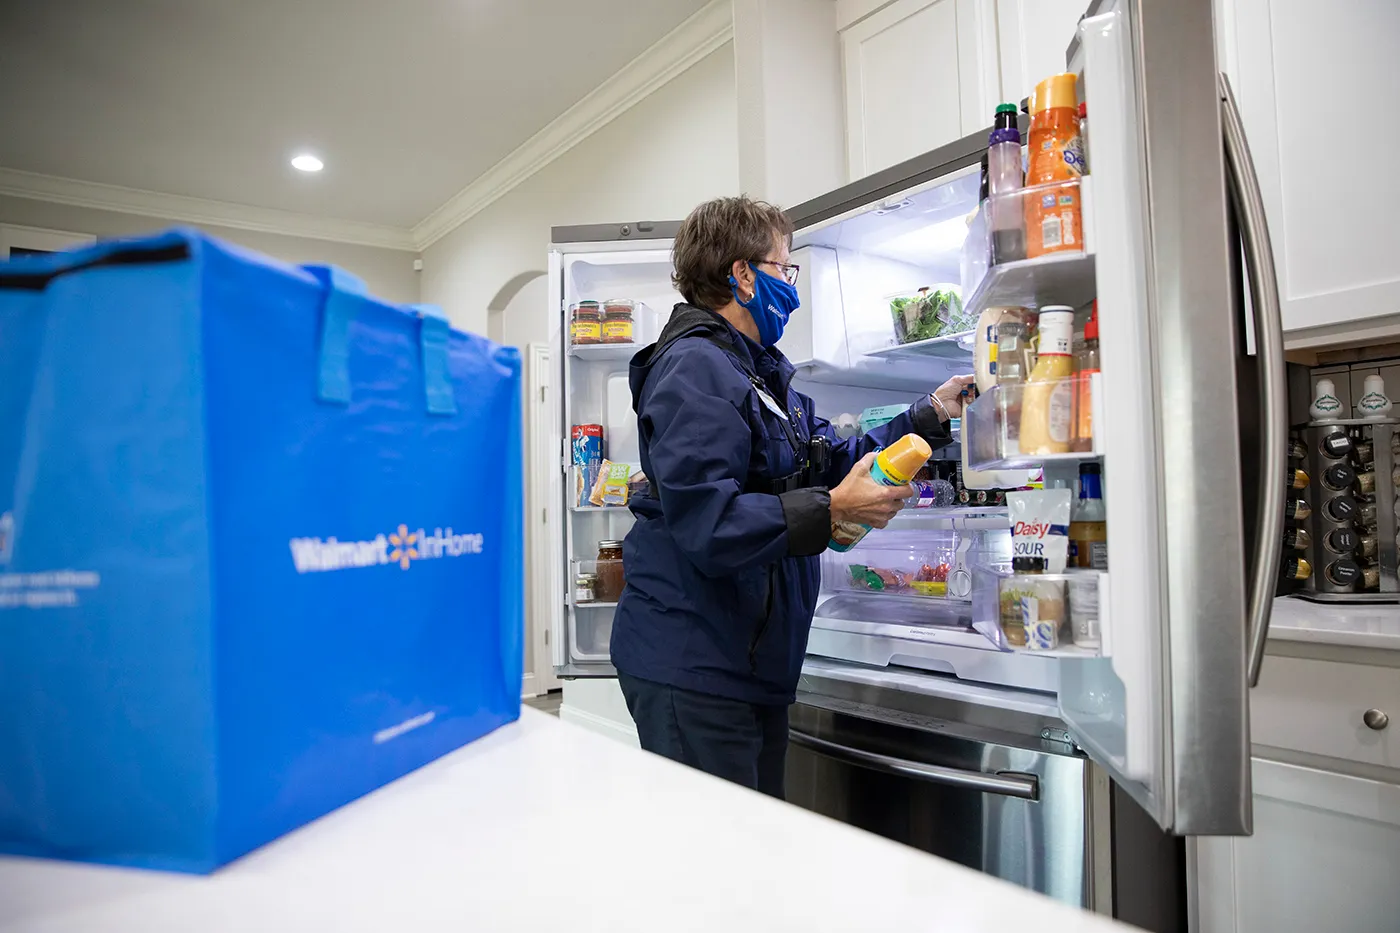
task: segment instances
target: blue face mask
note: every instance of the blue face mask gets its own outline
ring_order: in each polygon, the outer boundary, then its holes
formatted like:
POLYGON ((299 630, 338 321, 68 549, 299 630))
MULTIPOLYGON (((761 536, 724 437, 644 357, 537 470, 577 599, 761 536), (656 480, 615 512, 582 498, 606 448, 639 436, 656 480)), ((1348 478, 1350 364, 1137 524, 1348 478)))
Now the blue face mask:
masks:
POLYGON ((755 273, 754 294, 747 302, 740 296, 736 279, 731 275, 729 279, 737 301, 750 312, 759 332, 761 346, 768 347, 775 345, 781 337, 789 317, 801 305, 796 287, 785 280, 771 275, 751 265, 755 273))

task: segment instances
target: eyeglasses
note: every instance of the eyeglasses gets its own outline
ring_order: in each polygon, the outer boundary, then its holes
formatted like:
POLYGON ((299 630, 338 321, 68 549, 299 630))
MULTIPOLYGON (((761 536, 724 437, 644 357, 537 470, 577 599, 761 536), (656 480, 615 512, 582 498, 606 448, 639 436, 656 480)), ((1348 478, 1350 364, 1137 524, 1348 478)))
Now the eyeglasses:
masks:
POLYGON ((751 259, 747 261, 753 264, 765 264, 775 266, 779 268, 784 279, 791 285, 796 286, 800 271, 800 265, 796 264, 784 263, 766 259, 751 259))

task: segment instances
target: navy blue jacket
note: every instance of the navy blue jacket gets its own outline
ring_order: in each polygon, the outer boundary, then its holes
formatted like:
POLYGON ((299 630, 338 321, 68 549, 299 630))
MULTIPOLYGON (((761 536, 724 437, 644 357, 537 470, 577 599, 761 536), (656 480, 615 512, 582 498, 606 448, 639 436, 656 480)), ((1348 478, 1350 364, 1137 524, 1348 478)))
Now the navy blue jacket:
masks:
POLYGON ((614 666, 632 676, 680 688, 760 704, 790 704, 794 699, 820 585, 819 554, 826 548, 831 526, 829 492, 863 455, 907 433, 918 432, 936 448, 949 442, 948 432, 927 397, 879 431, 842 441, 826 421, 813 415, 811 400, 790 388, 796 370, 777 348, 765 349, 739 333, 715 312, 678 304, 658 342, 637 353, 630 365, 630 384, 639 425, 640 460, 651 487, 630 502, 637 521, 623 543, 626 586, 615 615, 610 651, 614 666), (797 472, 804 464, 810 437, 825 434, 833 449, 824 485, 774 494, 771 481, 797 472))

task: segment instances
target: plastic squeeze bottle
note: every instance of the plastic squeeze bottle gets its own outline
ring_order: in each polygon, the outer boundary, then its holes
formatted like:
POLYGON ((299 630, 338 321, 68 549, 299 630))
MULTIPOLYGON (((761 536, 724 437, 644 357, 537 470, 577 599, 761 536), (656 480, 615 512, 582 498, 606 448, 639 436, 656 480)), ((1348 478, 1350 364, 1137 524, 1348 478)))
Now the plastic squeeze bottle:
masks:
MULTIPOLYGON (((932 449, 925 439, 911 432, 878 453, 871 467, 871 479, 882 485, 891 487, 907 485, 931 457, 932 449)), ((841 521, 832 524, 829 548, 842 553, 852 548, 871 530, 871 526, 855 522, 841 521)))
POLYGON ((1074 355, 1073 412, 1074 424, 1072 433, 1071 446, 1074 451, 1087 452, 1093 450, 1092 400, 1091 375, 1100 372, 1097 304, 1095 300, 1090 317, 1085 326, 1083 348, 1074 355))
POLYGON ((1073 399, 1071 379, 1073 362, 1071 357, 1074 313, 1068 306, 1047 306, 1041 310, 1039 318, 1039 354, 1034 368, 1023 390, 1019 441, 1021 455, 1044 455, 1070 452, 1073 399))
POLYGON ((1031 106, 1032 120, 1029 135, 1029 166, 1025 181, 1026 187, 1043 186, 1026 192, 1024 196, 1026 257, 1033 258, 1060 251, 1083 251, 1079 179, 1083 173, 1084 162, 1080 135, 1074 73, 1063 73, 1046 78, 1036 86, 1031 106))
POLYGON ((1025 240, 1022 205, 1017 194, 1022 188, 1024 177, 1022 169, 1021 140, 1017 123, 1016 105, 1003 102, 996 108, 993 130, 989 137, 988 158, 988 173, 991 219, 992 262, 996 264, 1025 259, 1025 240))

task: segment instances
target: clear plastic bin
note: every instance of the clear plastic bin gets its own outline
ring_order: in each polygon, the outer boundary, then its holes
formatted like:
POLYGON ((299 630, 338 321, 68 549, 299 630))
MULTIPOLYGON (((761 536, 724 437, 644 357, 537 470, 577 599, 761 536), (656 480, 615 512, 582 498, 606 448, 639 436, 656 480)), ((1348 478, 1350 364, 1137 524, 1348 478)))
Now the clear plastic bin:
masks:
POLYGON ((948 577, 952 568, 957 535, 951 531, 892 531, 887 529, 869 534, 854 548, 846 552, 826 551, 822 559, 823 585, 829 590, 912 597, 943 598, 948 597, 948 577))
POLYGON ((1086 570, 1052 574, 1004 574, 997 578, 999 629, 1007 648, 1041 653, 1050 652, 1080 656, 1095 656, 1100 653, 1102 624, 1100 595, 1103 585, 1103 572, 1086 570))
POLYGON ((965 408, 962 421, 963 444, 967 446, 967 465, 978 470, 995 470, 1037 467, 1048 461, 1089 459, 1095 456, 1093 436, 1081 437, 1076 431, 1078 406, 1093 404, 1093 389, 1099 382, 1092 376, 1072 376, 1042 384, 996 385, 965 408), (1038 412, 1040 422, 1031 429, 1025 418, 1033 412, 1038 412))
POLYGON ((990 265, 998 265, 1060 254, 1082 254, 1085 248, 1083 198, 1079 178, 1066 181, 1028 187, 989 199, 987 206, 987 238, 990 265))

